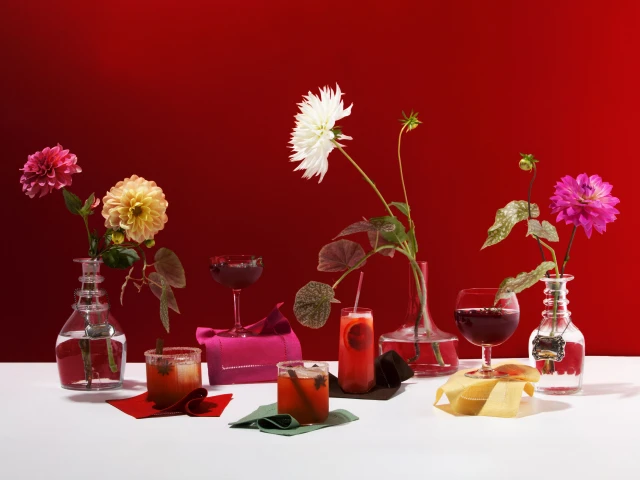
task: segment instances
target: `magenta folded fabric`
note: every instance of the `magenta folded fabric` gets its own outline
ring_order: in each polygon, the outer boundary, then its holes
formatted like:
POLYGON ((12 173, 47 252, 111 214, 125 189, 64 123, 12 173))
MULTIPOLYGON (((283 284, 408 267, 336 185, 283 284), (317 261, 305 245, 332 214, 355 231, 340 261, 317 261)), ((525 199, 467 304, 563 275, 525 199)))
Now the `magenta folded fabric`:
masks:
POLYGON ((253 337, 237 338, 222 337, 217 334, 226 330, 200 327, 196 329, 196 337, 199 344, 205 347, 210 385, 216 385, 275 381, 277 376, 276 364, 281 361, 298 360, 302 359, 300 343, 288 320, 279 310, 283 303, 278 303, 267 317, 246 328, 257 334, 253 337))

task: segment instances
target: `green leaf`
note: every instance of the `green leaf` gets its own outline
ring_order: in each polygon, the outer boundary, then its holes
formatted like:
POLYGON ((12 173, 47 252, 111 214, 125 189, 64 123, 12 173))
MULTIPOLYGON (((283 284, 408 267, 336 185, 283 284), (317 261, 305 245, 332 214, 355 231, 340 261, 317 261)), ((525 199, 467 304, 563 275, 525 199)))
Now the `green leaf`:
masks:
POLYGON ((537 283, 541 278, 545 276, 546 272, 554 268, 555 268, 555 263, 551 261, 543 262, 531 272, 523 272, 517 275, 515 278, 511 277, 506 278, 500 285, 494 301, 497 303, 499 299, 509 298, 511 293, 519 293, 537 283))
POLYGON ((179 259, 175 253, 169 249, 163 247, 156 252, 154 260, 154 266, 157 272, 161 274, 171 286, 178 288, 184 288, 186 285, 186 279, 184 269, 179 259))
MULTIPOLYGON (((368 232, 368 236, 371 247, 374 249, 380 246, 387 245, 395 245, 395 243, 386 241, 382 236, 381 232, 377 231, 372 232, 368 232)), ((378 252, 378 254, 392 258, 395 253, 395 249, 385 249, 378 252)))
POLYGON ((293 309, 296 318, 301 324, 310 328, 318 328, 323 327, 330 315, 331 309, 331 303, 340 303, 335 298, 335 293, 333 289, 330 285, 319 282, 311 281, 296 293, 293 309))
POLYGON ((95 200, 95 196, 93 192, 84 203, 84 204, 79 211, 80 214, 86 216, 93 214, 93 210, 91 208, 95 200))
MULTIPOLYGON (((491 246, 498 243, 506 238, 516 224, 528 218, 528 206, 527 201, 511 201, 503 208, 497 211, 494 224, 488 229, 488 236, 484 244, 481 249, 491 246)), ((538 205, 531 203, 531 217, 534 218, 538 217, 540 213, 538 205)))
POLYGON ((407 238, 407 234, 404 226, 395 216, 386 216, 382 217, 377 217, 370 219, 371 223, 377 227, 380 231, 383 238, 389 242, 396 244, 404 242, 407 238))
POLYGON ((393 206, 406 216, 408 217, 410 208, 409 207, 406 203, 400 202, 392 202, 388 205, 393 206))
POLYGON ((168 288, 170 288, 166 281, 162 277, 161 282, 162 287, 160 299, 160 315, 161 321, 168 334, 170 330, 169 325, 168 300, 168 288))
POLYGON ((131 267, 139 258, 138 254, 134 249, 126 248, 118 248, 112 247, 112 248, 102 253, 102 257, 105 264, 106 265, 111 268, 124 269, 131 267))
POLYGON ((152 272, 149 276, 149 280, 156 283, 149 283, 149 287, 152 292, 160 301, 163 293, 163 289, 155 284, 163 285, 163 281, 166 285, 166 291, 167 301, 168 307, 174 311, 179 314, 180 313, 174 293, 171 287, 163 276, 156 272, 152 272))
POLYGON ((367 232, 378 231, 377 227, 367 220, 363 220, 354 223, 345 228, 337 235, 332 239, 334 240, 337 238, 357 233, 363 232, 367 232))
POLYGON ((82 207, 82 202, 80 198, 65 188, 62 189, 65 204, 68 210, 73 214, 77 215, 81 215, 80 211, 82 207))
MULTIPOLYGON (((337 272, 346 270, 352 267, 365 257, 365 252, 360 244, 346 239, 342 239, 326 245, 319 251, 319 259, 318 270, 326 272, 337 272)), ((362 267, 366 262, 359 266, 362 267)))
POLYGON ((544 239, 554 242, 559 242, 559 237, 556 228, 546 220, 541 223, 537 220, 531 219, 528 222, 528 230, 527 235, 533 235, 538 237, 544 239))

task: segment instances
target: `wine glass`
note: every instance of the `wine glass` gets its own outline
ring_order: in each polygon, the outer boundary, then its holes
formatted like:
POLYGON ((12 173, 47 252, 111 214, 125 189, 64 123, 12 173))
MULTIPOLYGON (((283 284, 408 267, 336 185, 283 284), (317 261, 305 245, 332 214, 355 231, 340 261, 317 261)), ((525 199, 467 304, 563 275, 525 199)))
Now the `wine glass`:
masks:
POLYGON ((215 281, 227 287, 232 289, 234 300, 234 312, 235 322, 234 327, 227 331, 219 333, 220 336, 231 337, 247 337, 255 334, 242 326, 240 316, 240 294, 242 289, 246 288, 256 282, 261 276, 263 269, 263 262, 261 256, 249 255, 222 255, 210 257, 210 271, 212 276, 215 281))
POLYGON ((518 301, 514 293, 509 293, 506 297, 495 301, 498 288, 474 288, 460 291, 456 300, 455 318, 457 326, 460 332, 470 343, 482 347, 482 368, 465 373, 466 377, 485 379, 489 379, 505 377, 509 374, 491 367, 491 348, 501 344, 510 338, 518 326, 520 313, 518 301))

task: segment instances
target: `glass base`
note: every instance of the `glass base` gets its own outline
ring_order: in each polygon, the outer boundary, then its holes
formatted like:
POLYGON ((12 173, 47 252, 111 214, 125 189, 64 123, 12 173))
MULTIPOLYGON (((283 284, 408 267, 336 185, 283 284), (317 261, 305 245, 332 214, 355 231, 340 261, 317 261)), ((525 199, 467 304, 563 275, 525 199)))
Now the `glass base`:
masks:
POLYGON ((117 389, 122 387, 123 383, 122 381, 118 382, 101 382, 93 381, 90 387, 88 387, 88 383, 86 381, 69 384, 60 384, 63 389, 78 391, 97 391, 110 390, 117 389))
POLYGON ((568 387, 542 387, 536 386, 534 390, 538 393, 549 395, 568 395, 575 394, 580 392, 582 388, 580 387, 566 388, 568 387))
POLYGON ((428 377, 445 376, 457 372, 459 361, 457 352, 458 338, 454 335, 434 329, 428 334, 424 328, 420 328, 416 338, 413 326, 404 326, 396 331, 384 334, 379 338, 379 350, 381 354, 394 349, 409 365, 413 370, 416 377, 428 377))
POLYGON ((466 377, 478 379, 495 379, 507 377, 510 375, 508 373, 493 369, 481 369, 476 370, 467 372, 463 375, 466 377))
POLYGON ((234 328, 227 331, 219 333, 218 335, 223 337, 238 338, 242 338, 256 336, 252 331, 248 330, 243 327, 239 328, 234 328))

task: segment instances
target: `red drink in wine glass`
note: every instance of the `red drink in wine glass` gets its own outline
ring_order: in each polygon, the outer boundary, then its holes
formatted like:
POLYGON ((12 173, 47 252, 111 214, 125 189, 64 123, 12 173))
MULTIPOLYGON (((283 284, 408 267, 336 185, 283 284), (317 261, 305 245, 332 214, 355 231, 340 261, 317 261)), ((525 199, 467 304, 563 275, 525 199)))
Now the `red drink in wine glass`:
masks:
POLYGON ((254 334, 242 326, 240 316, 240 293, 242 289, 246 288, 256 282, 262 274, 263 268, 263 264, 262 257, 253 255, 223 255, 210 258, 210 271, 212 276, 215 281, 227 287, 232 289, 234 300, 234 311, 235 323, 233 328, 225 332, 222 332, 218 335, 230 337, 244 337, 251 336, 254 334))
POLYGON ((501 344, 510 338, 515 331, 519 323, 520 311, 516 296, 512 293, 506 295, 496 301, 497 288, 474 288, 460 291, 456 304, 455 316, 456 324, 460 332, 470 343, 483 347, 482 365, 480 369, 465 373, 466 377, 485 379, 498 378, 509 376, 504 372, 491 368, 491 348, 501 344))

